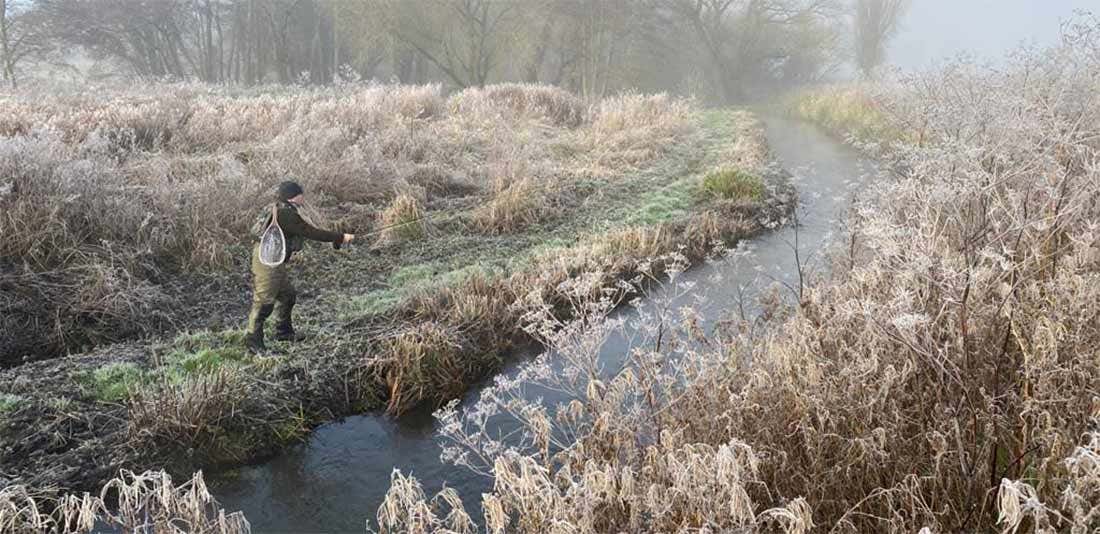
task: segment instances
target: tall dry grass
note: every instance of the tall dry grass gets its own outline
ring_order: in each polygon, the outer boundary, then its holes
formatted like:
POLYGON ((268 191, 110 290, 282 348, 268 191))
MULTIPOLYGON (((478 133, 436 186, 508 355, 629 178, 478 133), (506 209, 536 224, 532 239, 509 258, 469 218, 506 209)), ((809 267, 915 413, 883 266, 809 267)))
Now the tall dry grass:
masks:
MULTIPOLYGON (((898 125, 923 124, 922 142, 895 141, 884 154, 895 175, 876 184, 848 219, 847 244, 831 254, 831 274, 805 290, 799 305, 767 313, 773 327, 764 331, 735 319, 713 334, 701 331, 698 310, 671 304, 691 286, 674 286, 671 297, 642 307, 625 365, 600 359, 600 349, 624 327, 597 283, 574 285, 575 308, 586 313, 565 324, 543 311, 527 318, 552 351, 513 377, 501 378, 472 406, 438 412, 447 461, 493 478, 494 489, 481 497, 485 526, 491 532, 751 531, 820 532, 1093 532, 1100 529, 1100 404, 1100 283, 1100 95, 1100 22, 1085 20, 1069 31, 1062 47, 1013 57, 1011 68, 995 70, 960 62, 906 79, 883 94, 898 125)), ((420 494, 410 478, 396 477, 380 527, 393 528, 392 518, 420 510, 413 532, 439 532, 455 526, 420 494)))
POLYGON ((0 531, 15 534, 27 533, 78 534, 98 532, 105 528, 125 532, 157 534, 241 534, 250 532, 250 524, 239 512, 228 514, 218 506, 206 486, 201 473, 197 473, 189 480, 177 486, 165 472, 148 472, 137 474, 123 470, 118 477, 106 483, 98 494, 68 495, 55 502, 32 493, 22 486, 10 486, 0 489, 0 531))
POLYGON ((797 93, 786 100, 785 105, 788 112, 799 118, 815 123, 841 136, 862 141, 887 142, 900 139, 910 133, 895 121, 879 96, 883 91, 883 87, 870 84, 857 85, 847 84, 818 87, 797 93))
MULTIPOLYGON (((570 179, 587 175, 623 173, 660 155, 671 138, 689 129, 686 103, 664 97, 625 97, 589 107, 560 89, 520 85, 493 86, 445 96, 439 86, 345 86, 340 88, 244 91, 189 84, 140 86, 54 95, 11 94, 0 97, 0 236, 0 329, 13 334, 0 338, 0 360, 5 366, 160 329, 177 321, 181 298, 190 288, 172 286, 182 275, 213 276, 243 270, 252 212, 268 201, 273 185, 290 178, 306 185, 318 223, 353 232, 376 227, 382 207, 410 195, 423 205, 447 196, 517 196, 519 188, 507 194, 494 184, 495 170, 519 157, 537 177, 570 179)), ((533 219, 528 203, 501 197, 487 225, 499 229, 533 219)))

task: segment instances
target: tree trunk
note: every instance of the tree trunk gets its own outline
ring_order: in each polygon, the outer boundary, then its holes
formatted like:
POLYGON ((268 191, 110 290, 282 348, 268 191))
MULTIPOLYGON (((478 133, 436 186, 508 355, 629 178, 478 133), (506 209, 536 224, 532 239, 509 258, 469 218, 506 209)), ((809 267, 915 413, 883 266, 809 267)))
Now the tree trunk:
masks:
POLYGON ((541 30, 534 55, 525 70, 524 80, 529 83, 537 83, 539 80, 539 75, 546 56, 552 31, 552 19, 548 17, 541 30))
POLYGON ((0 65, 0 79, 9 81, 13 89, 17 88, 17 83, 14 70, 14 62, 12 57, 14 52, 10 48, 8 29, 9 25, 7 15, 7 0, 0 0, 0 61, 3 61, 0 65))

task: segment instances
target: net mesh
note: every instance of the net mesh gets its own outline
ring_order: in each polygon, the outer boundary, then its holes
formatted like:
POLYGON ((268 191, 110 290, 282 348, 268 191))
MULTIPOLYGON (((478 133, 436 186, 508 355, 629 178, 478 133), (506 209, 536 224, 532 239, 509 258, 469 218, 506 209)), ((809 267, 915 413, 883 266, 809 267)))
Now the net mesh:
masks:
POLYGON ((264 232, 260 242, 260 260, 264 265, 275 266, 282 264, 285 257, 286 249, 285 237, 280 227, 276 224, 270 224, 264 232))

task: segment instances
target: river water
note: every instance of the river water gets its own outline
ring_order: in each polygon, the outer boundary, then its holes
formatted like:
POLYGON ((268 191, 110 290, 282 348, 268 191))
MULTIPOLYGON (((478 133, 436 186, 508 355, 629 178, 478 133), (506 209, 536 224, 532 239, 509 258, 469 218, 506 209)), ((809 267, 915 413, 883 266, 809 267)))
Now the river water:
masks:
MULTIPOLYGON (((458 491, 474 519, 480 515, 480 494, 491 489, 491 480, 439 460, 441 449, 435 435, 436 423, 427 408, 394 420, 378 414, 351 417, 317 428, 305 443, 293 446, 265 464, 245 467, 213 483, 213 491, 226 511, 242 511, 252 524, 253 532, 364 532, 369 518, 372 522, 388 488, 391 472, 396 468, 419 479, 429 497, 446 485, 458 491)), ((805 267, 821 266, 820 255, 838 229, 838 224, 858 185, 878 170, 850 148, 805 123, 777 117, 764 118, 770 148, 785 169, 791 172, 800 197, 798 241, 799 255, 805 267)), ((693 282, 692 292, 677 299, 706 298, 702 309, 708 326, 725 316, 740 301, 752 302, 756 291, 779 280, 797 288, 798 272, 794 251, 795 232, 791 226, 757 236, 748 243, 749 253, 731 261, 708 264, 681 274, 679 280, 693 282)), ((612 337, 602 348, 607 360, 617 360, 630 349, 628 333, 612 337)), ((472 387, 462 403, 474 403, 484 384, 472 387)), ((520 356, 501 372, 512 373, 526 360, 520 356)), ((618 313, 629 315, 633 311, 628 307, 618 313)))

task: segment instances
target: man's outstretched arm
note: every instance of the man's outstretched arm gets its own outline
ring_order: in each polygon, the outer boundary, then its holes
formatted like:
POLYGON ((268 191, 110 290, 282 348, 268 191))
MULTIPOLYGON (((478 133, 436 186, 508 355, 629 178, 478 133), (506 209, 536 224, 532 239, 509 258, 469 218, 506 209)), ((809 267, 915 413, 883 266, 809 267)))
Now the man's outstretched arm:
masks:
POLYGON ((316 241, 333 243, 339 245, 345 241, 345 234, 320 229, 311 225, 307 222, 296 212, 292 210, 281 210, 279 213, 279 223, 285 233, 299 236, 316 241))

